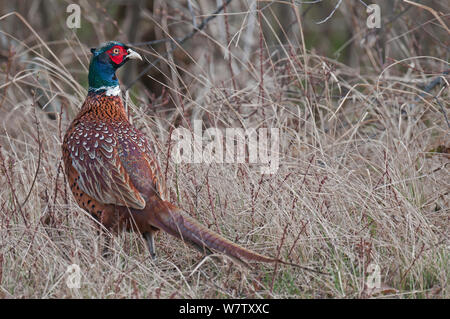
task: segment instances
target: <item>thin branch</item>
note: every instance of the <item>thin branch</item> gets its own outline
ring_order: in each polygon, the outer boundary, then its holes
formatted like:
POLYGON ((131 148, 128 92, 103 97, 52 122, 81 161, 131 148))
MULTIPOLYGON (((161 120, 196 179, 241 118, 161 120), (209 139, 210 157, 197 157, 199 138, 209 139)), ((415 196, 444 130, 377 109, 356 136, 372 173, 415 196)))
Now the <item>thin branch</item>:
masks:
POLYGON ((333 16, 335 12, 338 8, 342 2, 342 0, 339 0, 339 1, 333 10, 325 19, 315 23, 317 24, 321 24, 327 21, 333 16))
POLYGON ((450 124, 445 110, 443 106, 440 102, 438 98, 436 97, 434 97, 434 98, 440 107, 446 121, 448 127, 450 130, 450 124))
POLYGON ((31 194, 36 182, 40 168, 41 164, 42 143, 40 135, 39 124, 38 117, 37 119, 35 108, 33 108, 37 133, 38 151, 38 159, 36 171, 31 185, 28 193, 26 197, 20 206, 21 210, 22 209, 28 200, 31 194))
POLYGON ((193 23, 194 28, 197 28, 196 18, 194 10, 192 4, 192 0, 188 0, 187 2, 188 4, 188 8, 191 15, 192 21, 192 25, 193 23))
MULTIPOLYGON (((125 88, 128 90, 136 83, 136 81, 144 75, 151 69, 163 58, 167 56, 174 51, 177 47, 181 47, 185 42, 191 38, 197 33, 206 27, 207 24, 212 20, 217 17, 218 14, 223 11, 223 9, 233 0, 227 0, 220 6, 208 17, 202 20, 201 24, 188 34, 181 39, 169 39, 167 38, 159 40, 162 42, 166 42, 169 41, 174 42, 178 45, 172 49, 156 59, 152 62, 149 61, 149 65, 141 72, 138 75, 135 79, 131 81, 129 85, 125 88)), ((155 44, 155 41, 150 41, 148 42, 143 42, 133 45, 135 46, 148 45, 155 44)))
POLYGON ((450 34, 450 30, 444 22, 436 11, 436 10, 433 9, 429 7, 409 0, 402 0, 407 3, 418 7, 424 9, 428 11, 433 15, 435 16, 435 17, 448 33, 450 34))
MULTIPOLYGON (((448 82, 446 82, 444 76, 448 75, 450 72, 450 70, 446 70, 439 76, 435 78, 428 84, 426 86, 423 90, 415 99, 416 102, 419 102, 421 98, 424 98, 426 94, 429 94, 431 90, 435 88, 437 86, 443 84, 443 86, 441 92, 447 85, 448 87, 448 82)), ((436 95, 432 97, 440 107, 443 114, 448 127, 449 129, 450 127, 450 123, 447 116, 445 109, 438 99, 439 94, 436 95)), ((416 103, 412 103, 414 104, 411 104, 410 109, 412 109, 416 107, 416 103)), ((408 113, 404 110, 402 110, 402 115, 408 113)))

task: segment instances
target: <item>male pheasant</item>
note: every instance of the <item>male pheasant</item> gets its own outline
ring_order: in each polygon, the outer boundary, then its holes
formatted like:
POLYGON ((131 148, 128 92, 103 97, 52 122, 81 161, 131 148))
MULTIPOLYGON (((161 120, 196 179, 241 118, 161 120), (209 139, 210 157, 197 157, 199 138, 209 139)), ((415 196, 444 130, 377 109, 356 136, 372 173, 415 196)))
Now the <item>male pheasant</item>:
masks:
POLYGON ((224 238, 200 224, 180 209, 164 199, 165 189, 158 164, 151 145, 145 136, 129 122, 122 100, 116 70, 131 59, 142 59, 140 55, 120 42, 109 42, 95 49, 90 49, 93 55, 89 66, 89 91, 80 111, 69 127, 65 135, 62 148, 65 172, 73 194, 79 206, 88 212, 109 230, 113 232, 124 230, 139 232, 146 240, 151 257, 155 257, 154 235, 158 230, 162 230, 192 245, 203 253, 220 252, 242 262, 249 261, 272 262, 282 261, 264 256, 244 248, 224 238))

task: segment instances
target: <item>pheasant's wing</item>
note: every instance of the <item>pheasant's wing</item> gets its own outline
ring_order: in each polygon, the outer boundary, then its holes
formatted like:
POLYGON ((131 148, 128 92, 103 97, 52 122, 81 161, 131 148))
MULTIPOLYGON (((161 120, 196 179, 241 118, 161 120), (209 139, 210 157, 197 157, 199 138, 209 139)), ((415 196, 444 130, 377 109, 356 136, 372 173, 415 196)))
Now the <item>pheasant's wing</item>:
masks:
POLYGON ((73 168, 77 171, 78 175, 77 183, 81 190, 100 202, 107 204, 113 204, 138 209, 143 209, 146 203, 139 189, 134 185, 127 168, 123 165, 120 154, 121 148, 114 129, 105 124, 84 122, 74 127, 71 133, 66 136, 65 150, 72 163, 73 168))
POLYGON ((160 168, 153 149, 144 134, 130 125, 122 125, 116 130, 118 145, 118 154, 122 164, 130 178, 133 185, 143 194, 145 198, 149 198, 154 195, 160 198, 166 198, 166 191, 164 185, 160 180, 161 176, 160 168))

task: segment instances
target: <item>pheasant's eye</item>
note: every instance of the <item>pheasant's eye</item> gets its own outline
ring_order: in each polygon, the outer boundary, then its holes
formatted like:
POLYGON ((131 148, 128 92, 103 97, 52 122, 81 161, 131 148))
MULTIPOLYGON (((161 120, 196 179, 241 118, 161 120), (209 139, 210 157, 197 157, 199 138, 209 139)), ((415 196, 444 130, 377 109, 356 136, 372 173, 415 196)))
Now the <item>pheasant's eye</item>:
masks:
POLYGON ((114 53, 112 54, 119 54, 120 53, 120 49, 118 48, 114 48, 112 52, 114 53))

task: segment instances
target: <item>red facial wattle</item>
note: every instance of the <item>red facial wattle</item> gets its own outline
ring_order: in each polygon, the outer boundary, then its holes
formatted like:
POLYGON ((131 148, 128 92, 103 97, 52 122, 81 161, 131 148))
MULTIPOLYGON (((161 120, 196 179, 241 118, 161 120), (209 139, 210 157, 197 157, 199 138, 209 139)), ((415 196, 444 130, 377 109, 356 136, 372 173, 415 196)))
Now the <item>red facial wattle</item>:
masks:
POLYGON ((118 65, 122 63, 127 54, 127 52, 123 47, 119 46, 115 46, 108 50, 107 53, 113 62, 118 65))

